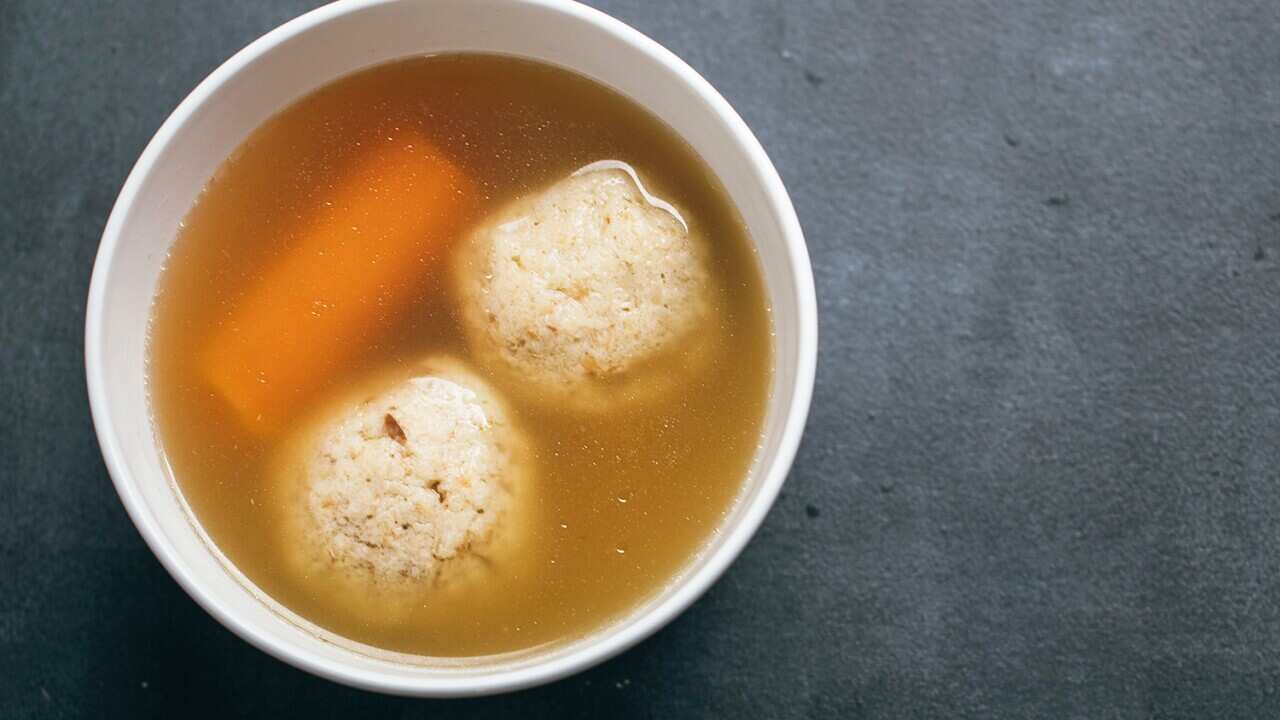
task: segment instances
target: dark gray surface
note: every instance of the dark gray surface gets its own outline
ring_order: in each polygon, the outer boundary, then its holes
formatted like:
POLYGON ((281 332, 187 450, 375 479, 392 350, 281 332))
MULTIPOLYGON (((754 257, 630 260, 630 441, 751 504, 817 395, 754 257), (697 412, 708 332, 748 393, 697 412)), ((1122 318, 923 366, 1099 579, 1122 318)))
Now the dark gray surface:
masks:
POLYGON ((81 362, 84 299, 94 251, 112 201, 139 151, 173 106, 221 59, 311 3, 0 0, 0 716, 13 717, 303 716, 308 717, 993 717, 1184 718, 1280 716, 1280 484, 1277 477, 1280 396, 1280 4, 1270 0, 1048 3, 725 0, 680 3, 621 0, 599 3, 681 54, 727 95, 758 134, 788 183, 807 233, 817 275, 823 334, 817 393, 808 433, 784 495, 744 555, 697 606, 651 640, 600 668, 543 689, 475 702, 414 702, 366 694, 317 680, 254 651, 199 610, 154 561, 122 510, 101 463, 88 416, 81 362))

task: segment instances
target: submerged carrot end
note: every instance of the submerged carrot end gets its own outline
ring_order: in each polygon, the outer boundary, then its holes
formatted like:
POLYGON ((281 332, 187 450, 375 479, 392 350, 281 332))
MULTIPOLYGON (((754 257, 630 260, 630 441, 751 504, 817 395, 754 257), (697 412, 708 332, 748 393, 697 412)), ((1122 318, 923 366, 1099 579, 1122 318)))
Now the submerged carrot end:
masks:
POLYGON ((261 437, 276 432, 287 417, 350 360, 383 328, 388 314, 413 299, 415 289, 475 207, 474 185, 464 172, 416 132, 399 132, 367 150, 327 193, 285 251, 251 286, 209 339, 200 360, 205 378, 232 408, 246 430, 261 437))

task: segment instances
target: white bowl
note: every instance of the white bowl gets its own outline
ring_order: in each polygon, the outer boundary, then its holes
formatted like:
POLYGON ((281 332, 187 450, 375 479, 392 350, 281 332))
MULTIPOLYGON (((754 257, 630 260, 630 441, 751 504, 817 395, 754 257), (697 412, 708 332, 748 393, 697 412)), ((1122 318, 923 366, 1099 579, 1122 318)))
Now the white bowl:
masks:
POLYGON ((815 374, 817 321, 813 279, 800 225, 777 172, 742 119, 704 79, 676 56, 622 22, 575 3, 553 0, 346 0, 312 11, 266 34, 219 67, 178 106, 147 146, 126 181, 105 228, 90 287, 86 326, 86 358, 89 399, 105 461, 126 509, 146 542, 179 584, 214 617, 249 642, 290 664, 339 682, 379 691, 418 696, 467 696, 512 690, 558 679, 609 658, 650 635, 685 609, 719 577, 755 532, 779 492, 794 457, 807 416, 815 374), (179 223, 216 167, 261 123, 300 96, 355 70, 401 57, 454 51, 484 51, 527 57, 566 67, 615 88, 662 118, 694 148, 720 178, 747 223, 763 268, 775 325, 775 374, 761 443, 742 493, 718 532, 687 568, 654 598, 625 617, 577 641, 512 654, 462 660, 419 658, 377 651, 323 631, 272 601, 227 562, 188 513, 151 426, 144 371, 148 319, 159 274, 179 223))

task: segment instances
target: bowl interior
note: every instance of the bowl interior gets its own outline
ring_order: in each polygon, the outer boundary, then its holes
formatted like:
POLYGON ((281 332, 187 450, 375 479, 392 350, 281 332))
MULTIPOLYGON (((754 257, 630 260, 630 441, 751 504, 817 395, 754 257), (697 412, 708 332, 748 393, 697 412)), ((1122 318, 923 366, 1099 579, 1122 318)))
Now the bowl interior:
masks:
POLYGON ((239 634, 270 653, 332 679, 375 689, 416 694, 467 694, 512 688, 552 679, 619 651, 657 628, 699 594, 727 565, 767 511, 789 465, 808 406, 816 344, 811 275, 794 213, 773 168, 737 116, 698 76, 660 47, 600 13, 567 3, 502 0, 446 0, 428 3, 355 0, 322 8, 277 29, 231 59, 200 85, 163 126, 130 175, 105 232, 91 291, 86 346, 91 400, 104 454, 130 515, 166 567, 203 606, 239 634), (359 649, 316 628, 265 598, 227 563, 189 519, 151 427, 145 385, 145 343, 152 296, 176 227, 213 171, 251 131, 287 104, 339 76, 399 57, 454 51, 498 52, 542 60, 577 71, 614 88, 654 112, 690 143, 721 179, 747 223, 760 257, 775 323, 775 375, 761 445, 741 498, 710 545, 659 597, 592 637, 546 650, 461 662, 424 662, 359 649))

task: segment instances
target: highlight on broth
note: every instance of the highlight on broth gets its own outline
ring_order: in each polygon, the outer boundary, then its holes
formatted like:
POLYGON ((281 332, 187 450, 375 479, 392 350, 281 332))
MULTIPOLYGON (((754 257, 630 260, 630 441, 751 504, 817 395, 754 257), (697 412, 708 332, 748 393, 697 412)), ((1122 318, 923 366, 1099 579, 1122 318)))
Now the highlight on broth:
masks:
POLYGON ((506 57, 462 54, 400 60, 347 76, 294 103, 254 132, 215 174, 185 219, 162 275, 153 310, 148 376, 155 425, 179 488, 200 524, 231 562, 268 595, 309 621, 361 644, 425 656, 474 656, 519 650, 581 637, 640 604, 676 576, 714 532, 740 490, 761 429, 772 364, 770 319, 756 258, 736 210, 698 156, 660 121, 615 92, 563 69, 506 57))

